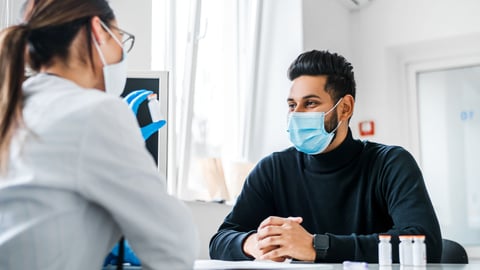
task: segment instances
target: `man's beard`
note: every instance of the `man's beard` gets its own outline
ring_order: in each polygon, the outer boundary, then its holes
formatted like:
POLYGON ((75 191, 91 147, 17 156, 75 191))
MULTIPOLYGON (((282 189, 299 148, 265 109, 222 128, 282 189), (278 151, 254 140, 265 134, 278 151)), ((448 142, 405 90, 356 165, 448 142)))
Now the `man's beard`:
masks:
POLYGON ((328 122, 325 118, 325 124, 324 122, 325 130, 329 133, 330 133, 337 128, 338 124, 339 124, 337 111, 334 109, 331 114, 330 120, 328 122))

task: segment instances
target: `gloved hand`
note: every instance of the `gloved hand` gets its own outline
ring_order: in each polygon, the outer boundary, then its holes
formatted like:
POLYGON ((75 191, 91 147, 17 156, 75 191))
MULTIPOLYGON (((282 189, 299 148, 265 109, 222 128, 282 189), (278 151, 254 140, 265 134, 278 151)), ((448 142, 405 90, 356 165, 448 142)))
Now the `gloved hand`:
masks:
MULTIPOLYGON (((129 245, 128 240, 124 240, 124 257, 123 261, 124 263, 128 263, 133 266, 140 266, 141 264, 140 260, 138 259, 129 245)), ((104 266, 111 265, 117 265, 119 249, 119 244, 117 243, 111 251, 106 258, 104 262, 104 266)))
MULTIPOLYGON (((149 99, 149 106, 150 112, 152 119, 152 123, 149 124, 141 128, 142 135, 145 141, 153 134, 166 124, 166 120, 160 119, 160 110, 158 100, 157 101, 154 95, 153 98, 149 99)), ((133 91, 127 95, 124 99, 135 114, 137 115, 140 104, 149 98, 152 94, 155 95, 152 91, 143 89, 141 90, 137 90, 133 91)))

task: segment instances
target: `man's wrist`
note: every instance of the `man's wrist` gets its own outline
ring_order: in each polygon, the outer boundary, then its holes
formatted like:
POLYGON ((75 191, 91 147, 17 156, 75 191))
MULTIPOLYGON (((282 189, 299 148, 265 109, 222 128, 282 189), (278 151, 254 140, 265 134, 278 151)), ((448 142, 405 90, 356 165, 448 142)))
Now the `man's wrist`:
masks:
POLYGON ((245 237, 245 238, 242 244, 242 250, 244 254, 248 257, 255 258, 254 254, 254 250, 253 248, 255 244, 256 240, 251 237, 256 237, 255 235, 256 233, 254 232, 249 234, 245 237))
POLYGON ((316 253, 315 261, 323 260, 326 256, 329 248, 330 246, 330 240, 328 235, 322 234, 314 234, 313 237, 313 246, 316 253))

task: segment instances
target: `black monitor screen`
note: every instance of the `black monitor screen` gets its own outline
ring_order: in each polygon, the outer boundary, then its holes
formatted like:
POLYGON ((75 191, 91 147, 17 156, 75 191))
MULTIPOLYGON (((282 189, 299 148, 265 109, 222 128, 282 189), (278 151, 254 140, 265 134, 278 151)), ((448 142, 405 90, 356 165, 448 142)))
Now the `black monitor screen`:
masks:
MULTIPOLYGON (((125 87, 122 97, 124 97, 133 91, 143 89, 152 91, 159 96, 159 79, 155 80, 142 78, 128 78, 125 87)), ((141 127, 145 126, 152 122, 152 121, 146 101, 140 105, 137 115, 137 120, 140 126, 141 127)), ((150 152, 156 163, 158 166, 158 132, 149 137, 146 141, 146 146, 149 152, 150 152)))
MULTIPOLYGON (((160 114, 163 119, 167 120, 168 114, 168 85, 166 81, 168 78, 168 72, 147 72, 149 73, 129 74, 122 97, 126 96, 133 91, 143 89, 153 91, 157 96, 160 106, 160 114)), ((159 169, 166 173, 167 167, 167 152, 168 148, 167 139, 168 120, 166 125, 162 127, 159 131, 150 136, 146 141, 146 146, 156 163, 159 169)), ((148 106, 148 101, 145 101, 140 104, 137 115, 137 120, 140 127, 143 127, 153 122, 152 120, 148 106)))

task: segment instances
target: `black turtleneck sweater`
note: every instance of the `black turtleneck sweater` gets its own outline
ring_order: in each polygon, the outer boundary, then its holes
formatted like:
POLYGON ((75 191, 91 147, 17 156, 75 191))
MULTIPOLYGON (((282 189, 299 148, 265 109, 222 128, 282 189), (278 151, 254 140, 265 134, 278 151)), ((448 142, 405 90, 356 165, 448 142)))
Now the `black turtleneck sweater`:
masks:
POLYGON ((327 234, 330 239, 330 247, 323 262, 357 261, 378 262, 378 234, 392 234, 392 257, 394 262, 398 262, 398 235, 422 234, 426 236, 427 256, 429 262, 439 262, 442 250, 442 240, 438 221, 425 186, 421 172, 412 156, 403 148, 364 141, 354 140, 350 131, 342 144, 334 150, 324 154, 312 155, 305 154, 292 147, 280 152, 274 153, 260 161, 247 178, 242 190, 232 210, 210 242, 210 255, 212 259, 233 260, 248 260, 252 258, 245 255, 242 250, 242 244, 248 235, 255 232, 261 222, 269 216, 291 217, 303 217, 302 225, 310 234, 327 234))

